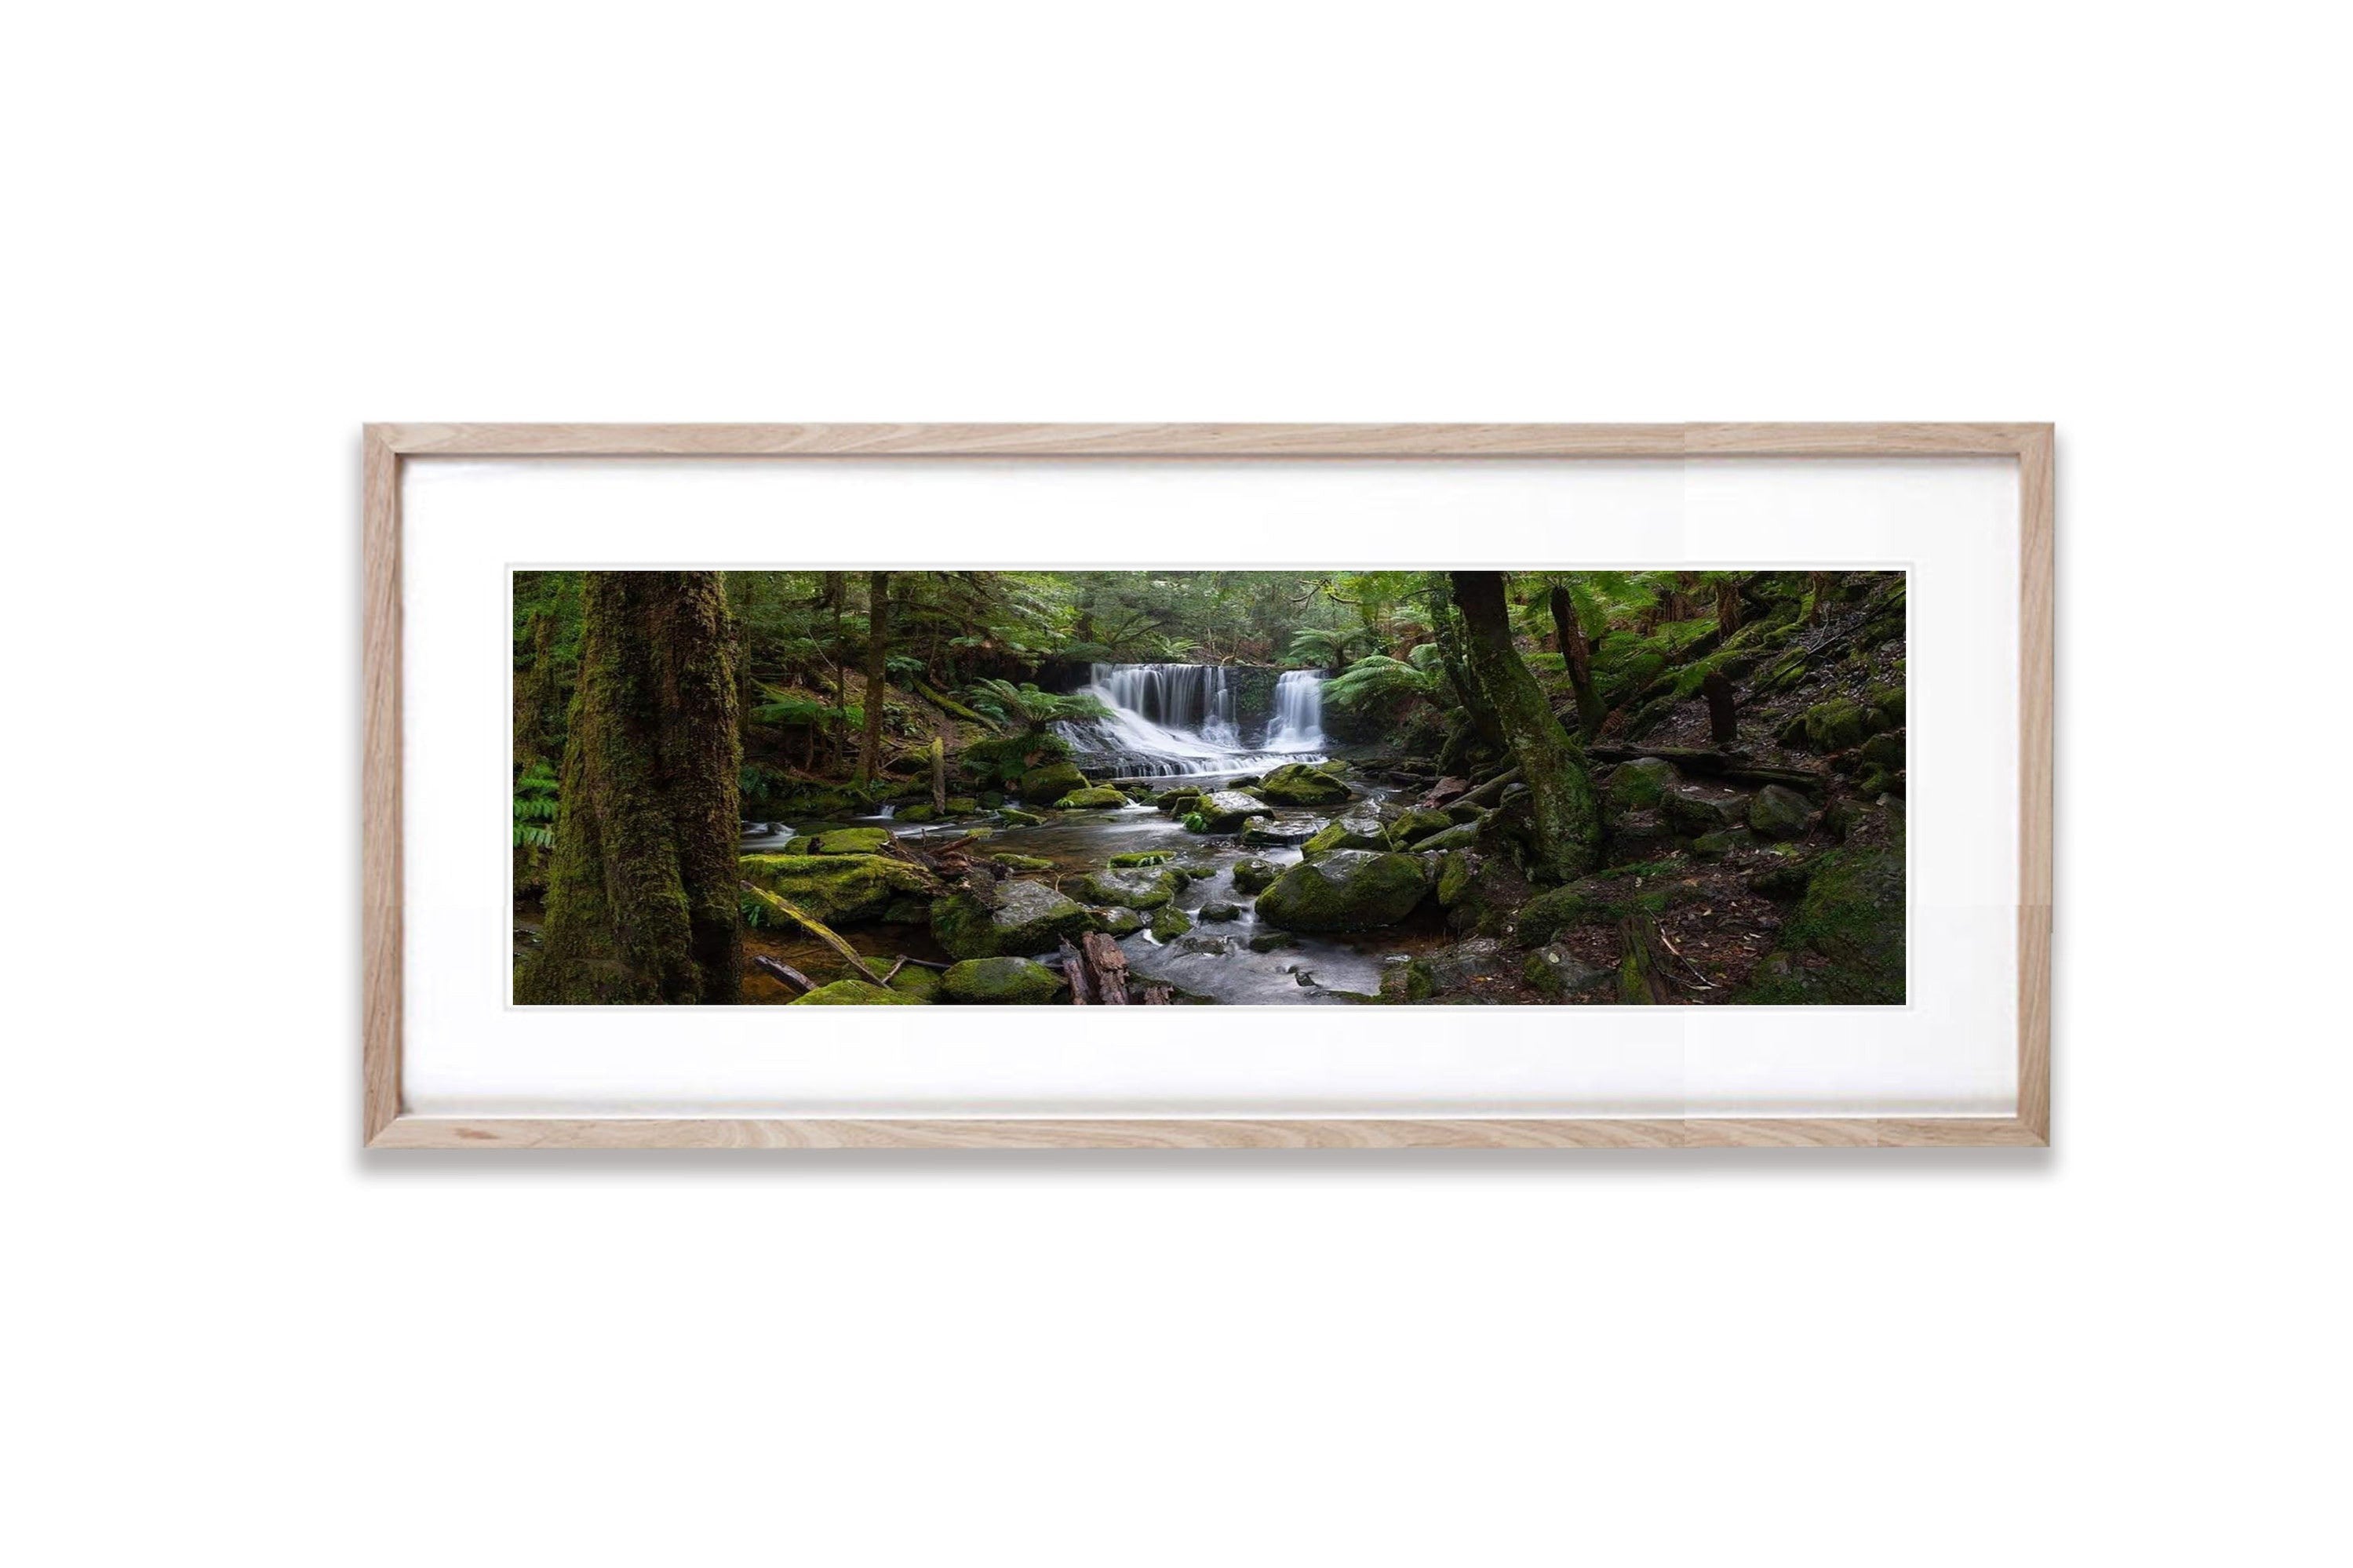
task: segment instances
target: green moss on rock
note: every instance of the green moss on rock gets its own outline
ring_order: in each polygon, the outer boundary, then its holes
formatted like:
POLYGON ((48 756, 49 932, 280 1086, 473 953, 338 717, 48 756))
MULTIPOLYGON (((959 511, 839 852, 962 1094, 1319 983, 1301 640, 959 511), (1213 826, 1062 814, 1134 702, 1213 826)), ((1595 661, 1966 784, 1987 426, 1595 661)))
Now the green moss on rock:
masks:
POLYGON ((1029 770, 1021 775, 1018 793, 1026 803, 1051 802, 1088 786, 1084 776, 1075 765, 1065 761, 1044 764, 1029 770))
POLYGON ((816 836, 809 843, 808 852, 817 855, 875 854, 886 847, 892 838, 889 830, 877 827, 846 827, 828 831, 816 836))
POLYGON ((1313 807, 1336 805, 1350 798, 1351 791, 1345 784, 1311 764, 1288 763, 1267 773, 1256 787, 1261 798, 1278 805, 1313 807))
POLYGON ((1232 883, 1237 891, 1247 894, 1254 894, 1261 891, 1274 881, 1280 874, 1279 868, 1262 858, 1251 858, 1237 862, 1232 868, 1232 883))
POLYGON ((1038 1005, 1050 1003, 1063 988, 1063 979, 1048 967, 1023 957, 1001 956, 962 961, 951 966, 941 978, 940 993, 946 1001, 958 1004, 1038 1005))
POLYGON ((1168 942, 1185 935, 1194 928, 1191 918, 1170 904, 1159 910, 1153 915, 1149 928, 1151 934, 1162 942, 1168 942))
POLYGON ((1238 831, 1250 817, 1271 815, 1268 805, 1252 796, 1235 790, 1224 790, 1205 795, 1196 801, 1187 817, 1187 826, 1191 828, 1197 816, 1204 825, 1192 830, 1198 832, 1229 833, 1238 831))
POLYGON ((1388 826, 1388 847, 1403 849, 1414 847, 1419 841, 1444 832, 1454 826, 1453 820, 1444 812, 1428 808, 1416 807, 1406 810, 1388 826))
POLYGON ((1770 784, 1761 790, 1751 804, 1748 816, 1749 827, 1764 837, 1790 840, 1803 836, 1812 823, 1814 813, 1810 802, 1800 793, 1779 784, 1770 784))
POLYGON ((1113 904, 1147 911, 1166 905, 1174 899, 1181 884, 1173 869, 1138 868, 1101 871, 1079 878, 1071 884, 1079 896, 1097 904, 1113 904))
POLYGON ((1646 809, 1656 805, 1662 792, 1681 779, 1672 764, 1661 758, 1638 758, 1619 765, 1610 774, 1605 790, 1609 805, 1617 809, 1646 809))
POLYGON ((926 998, 881 987, 862 980, 844 979, 826 984, 795 999, 790 1005, 922 1005, 926 998))
POLYGON ((829 926, 893 919, 903 913, 903 900, 936 896, 939 883, 922 868, 894 858, 867 855, 754 855, 739 858, 741 878, 786 899, 829 926))
POLYGON ((1391 847, 1388 827, 1371 809, 1365 808, 1335 817, 1310 836, 1301 847, 1303 857, 1311 859, 1336 849, 1386 850, 1391 847))
POLYGON ((1271 925, 1299 931, 1338 931, 1370 930, 1395 923, 1409 915, 1429 891, 1430 875, 1422 862, 1411 856, 1352 849, 1337 850, 1290 868, 1259 897, 1258 918, 1271 925))
POLYGON ((1065 937, 1073 940, 1092 928, 1092 916, 1084 906, 1043 883, 1014 879, 997 885, 997 908, 988 908, 970 892, 959 890, 934 901, 929 911, 934 935, 951 956, 959 959, 1001 956, 1024 956, 1053 951, 1065 937))
POLYGON ((1107 786, 1092 786, 1071 791, 1055 801, 1055 808, 1062 810, 1096 810, 1119 808, 1130 804, 1127 796, 1119 790, 1107 786))

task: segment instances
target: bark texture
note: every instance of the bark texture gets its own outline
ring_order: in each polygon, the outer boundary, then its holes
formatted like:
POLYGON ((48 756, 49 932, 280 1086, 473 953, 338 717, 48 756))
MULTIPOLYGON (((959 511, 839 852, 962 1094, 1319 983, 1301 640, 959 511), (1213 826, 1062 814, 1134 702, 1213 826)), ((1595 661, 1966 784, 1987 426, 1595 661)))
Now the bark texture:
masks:
POLYGON ((516 978, 516 999, 524 1004, 725 1004, 737 1000, 743 959, 737 890, 740 743, 732 637, 721 574, 709 572, 596 572, 584 576, 582 654, 565 755, 543 943, 516 978))
POLYGON ((1529 791, 1535 842, 1533 873, 1566 881, 1590 869, 1596 861, 1601 825, 1597 800, 1582 753, 1553 712, 1541 687, 1520 658, 1514 644, 1502 573, 1456 570, 1451 574, 1454 599, 1464 622, 1463 652, 1472 677, 1493 710, 1529 791))
POLYGON ((1591 667, 1591 647, 1576 613, 1573 598, 1566 587, 1555 585, 1549 591, 1549 608, 1556 626, 1556 637, 1575 695, 1582 736, 1588 738, 1597 733, 1607 714, 1595 689, 1591 667))

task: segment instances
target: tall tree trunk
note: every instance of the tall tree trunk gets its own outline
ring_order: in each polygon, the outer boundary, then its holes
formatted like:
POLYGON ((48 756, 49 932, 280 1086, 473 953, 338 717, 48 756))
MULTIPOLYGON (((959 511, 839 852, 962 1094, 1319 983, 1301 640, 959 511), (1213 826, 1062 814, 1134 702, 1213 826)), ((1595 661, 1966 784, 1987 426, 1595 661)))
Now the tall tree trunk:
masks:
POLYGON ((1740 628, 1741 622, 1739 585, 1735 578, 1727 577, 1719 581, 1715 588, 1717 625, 1720 637, 1728 638, 1740 628))
POLYGON ((1573 598, 1566 587, 1556 584, 1549 591, 1549 608, 1556 626, 1556 636, 1574 692, 1583 737, 1589 738, 1597 732, 1607 713, 1594 688, 1591 668, 1591 648, 1576 613, 1573 598))
POLYGON ((515 679, 514 763, 521 768, 546 758, 557 689, 553 647, 556 626, 554 616, 541 609, 530 617, 531 647, 527 667, 515 679))
POLYGON ((869 784, 879 773, 887 668, 890 606, 889 603, 890 572, 877 571, 870 573, 869 637, 867 652, 864 739, 858 775, 860 785, 869 784))
POLYGON ((1831 588, 1832 574, 1818 572, 1811 574, 1811 598, 1808 621, 1808 626, 1819 626, 1823 618, 1831 588))
POLYGON ((1503 573, 1457 570, 1451 574, 1453 595, 1465 624, 1464 652, 1473 680, 1482 688, 1529 789, 1535 841, 1533 872, 1563 881, 1592 868, 1600 837, 1599 809, 1582 754, 1554 714, 1543 690, 1520 658, 1513 641, 1503 573))
POLYGON ((594 572, 584 574, 584 643, 565 752, 543 941, 516 979, 516 1000, 527 1004, 726 1004, 737 1000, 742 963, 737 872, 741 744, 729 617, 719 573, 594 572))
POLYGON ((831 614, 832 652, 831 659, 835 679, 835 715, 829 738, 829 764, 838 771, 847 749, 847 677, 849 661, 844 642, 842 618, 848 574, 839 572, 823 573, 824 593, 831 614))
POLYGON ((1459 697, 1473 731, 1492 750, 1500 752, 1508 747, 1503 726, 1465 656, 1461 623, 1453 602, 1451 579, 1444 574, 1431 574, 1434 639, 1439 646, 1441 668, 1459 697))

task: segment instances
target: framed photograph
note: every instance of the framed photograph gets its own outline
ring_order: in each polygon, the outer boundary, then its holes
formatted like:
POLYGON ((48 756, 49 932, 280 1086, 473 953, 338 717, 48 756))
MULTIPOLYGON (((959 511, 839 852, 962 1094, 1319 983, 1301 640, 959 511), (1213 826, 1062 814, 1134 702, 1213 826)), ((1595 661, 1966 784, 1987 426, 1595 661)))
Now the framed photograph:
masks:
POLYGON ((2047 424, 1810 426, 369 426, 364 432, 364 1139, 371 1147, 1572 1147, 2047 1145, 2050 1135, 2053 436, 2047 424))

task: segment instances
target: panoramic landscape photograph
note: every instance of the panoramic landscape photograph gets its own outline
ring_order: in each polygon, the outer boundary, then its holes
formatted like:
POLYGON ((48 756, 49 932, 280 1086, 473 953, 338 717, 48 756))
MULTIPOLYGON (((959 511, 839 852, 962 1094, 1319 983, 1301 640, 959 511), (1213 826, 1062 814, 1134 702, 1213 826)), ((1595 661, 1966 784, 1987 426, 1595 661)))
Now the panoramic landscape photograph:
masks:
POLYGON ((517 1005, 1899 1005, 1905 1001, 1905 575, 1882 571, 518 571, 512 574, 512 998, 517 1005))

